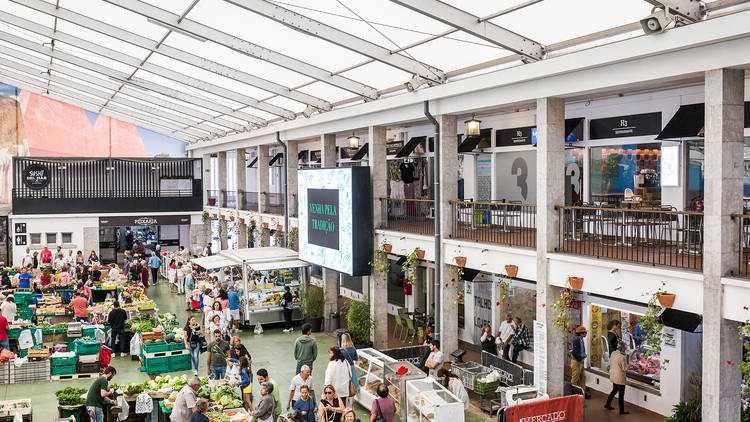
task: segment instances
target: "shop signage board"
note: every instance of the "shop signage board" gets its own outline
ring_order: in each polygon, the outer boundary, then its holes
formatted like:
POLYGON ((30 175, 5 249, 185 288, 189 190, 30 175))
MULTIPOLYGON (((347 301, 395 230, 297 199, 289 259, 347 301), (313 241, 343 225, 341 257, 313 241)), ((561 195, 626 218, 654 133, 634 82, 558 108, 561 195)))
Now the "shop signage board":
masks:
POLYGON ((168 215, 146 216, 136 216, 123 216, 99 217, 99 227, 114 226, 146 226, 169 225, 181 225, 190 224, 190 215, 168 215))
POLYGON ((524 383, 524 369, 519 365, 511 362, 499 356, 483 351, 482 350, 481 361, 482 365, 495 369, 500 373, 502 384, 509 386, 520 385, 524 383))
POLYGON ((42 189, 48 186, 51 180, 51 174, 48 167, 40 164, 30 164, 23 168, 22 177, 23 182, 28 188, 37 190, 42 189))
POLYGON ((15 245, 19 246, 23 246, 27 245, 27 235, 23 234, 19 235, 15 235, 15 245))
POLYGON ((532 145, 532 130, 536 130, 535 126, 527 126, 525 127, 503 129, 496 130, 496 146, 501 147, 523 145, 532 145))
POLYGON ((651 113, 647 113, 590 120, 590 128, 589 139, 605 139, 627 137, 653 135, 657 135, 661 132, 662 126, 661 112, 655 112, 651 113))
POLYGON ((389 155, 395 155, 402 149, 404 145, 404 141, 394 141, 392 142, 387 142, 386 145, 386 154, 389 155))
POLYGON ((577 395, 571 395, 552 399, 529 402, 511 406, 505 409, 505 422, 583 422, 583 396, 577 395))
POLYGON ((423 364, 430 352, 430 347, 422 345, 423 346, 414 346, 382 350, 382 353, 397 360, 407 361, 422 369, 423 364))
POLYGON ((14 232, 18 234, 22 234, 27 232, 27 228, 26 223, 14 223, 14 232))
POLYGON ((491 167, 491 154, 480 154, 476 156, 476 193, 477 201, 490 201, 491 199, 492 174, 491 167))
POLYGON ((373 246, 373 229, 371 205, 371 191, 369 167, 301 169, 298 176, 299 258, 304 261, 353 276, 369 275, 373 246))
POLYGON ((546 351, 547 339, 546 324, 541 321, 533 320, 534 350, 534 377, 535 385, 541 394, 546 394, 547 371, 546 373, 547 358, 546 351))
POLYGON ((474 283, 473 289, 474 305, 474 317, 473 338, 474 344, 479 344, 482 333, 482 327, 485 325, 492 325, 492 310, 493 306, 492 297, 492 283, 484 282, 474 283))

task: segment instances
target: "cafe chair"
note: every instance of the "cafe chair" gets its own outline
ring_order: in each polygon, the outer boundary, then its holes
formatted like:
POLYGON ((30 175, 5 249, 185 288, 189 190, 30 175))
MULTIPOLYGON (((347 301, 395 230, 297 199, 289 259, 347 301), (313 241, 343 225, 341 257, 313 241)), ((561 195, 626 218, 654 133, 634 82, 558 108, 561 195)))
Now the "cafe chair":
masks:
POLYGON ((394 316, 396 323, 394 327, 393 336, 395 338, 399 338, 400 340, 400 336, 401 335, 397 336, 397 332, 402 333, 405 329, 406 328, 399 314, 394 315, 394 316))
POLYGON ((407 331, 406 332, 406 336, 404 337, 404 341, 407 337, 411 336, 409 343, 413 343, 416 332, 414 325, 414 323, 412 319, 405 319, 407 331))

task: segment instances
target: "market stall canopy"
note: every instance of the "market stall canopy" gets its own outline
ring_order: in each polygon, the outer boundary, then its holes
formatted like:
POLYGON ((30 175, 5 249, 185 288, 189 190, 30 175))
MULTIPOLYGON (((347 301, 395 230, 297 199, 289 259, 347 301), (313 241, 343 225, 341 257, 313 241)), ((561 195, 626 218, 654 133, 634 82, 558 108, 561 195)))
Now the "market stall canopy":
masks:
POLYGON ((281 269, 294 268, 306 267, 312 265, 309 263, 304 261, 298 260, 284 260, 282 261, 278 261, 257 263, 248 265, 255 271, 264 271, 281 269))
POLYGON ((241 261, 232 260, 220 254, 221 255, 214 255, 205 257, 201 257, 190 260, 192 262, 207 270, 217 269, 220 268, 239 265, 241 261))
POLYGON ((248 248, 233 250, 222 251, 220 255, 239 263, 244 261, 246 263, 252 266, 252 264, 257 263, 292 261, 298 260, 298 252, 290 249, 275 247, 264 247, 260 248, 248 248))

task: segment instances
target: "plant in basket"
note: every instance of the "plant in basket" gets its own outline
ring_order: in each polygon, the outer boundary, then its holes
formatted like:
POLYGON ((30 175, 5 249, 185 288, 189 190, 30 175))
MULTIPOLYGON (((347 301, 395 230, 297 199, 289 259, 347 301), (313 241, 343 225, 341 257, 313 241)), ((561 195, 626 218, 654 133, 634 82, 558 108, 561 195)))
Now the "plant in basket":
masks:
POLYGON ((377 275, 384 276, 388 273, 390 269, 390 265, 389 261, 387 257, 387 252, 385 248, 386 240, 383 240, 375 251, 374 256, 374 260, 370 264, 374 271, 377 275))
POLYGON ((669 362, 669 360, 661 358, 663 335, 663 330, 664 326, 660 319, 660 315, 662 314, 664 309, 660 303, 659 296, 667 292, 663 289, 666 283, 662 282, 661 286, 651 296, 648 302, 646 313, 641 317, 640 324, 645 333, 642 346, 645 350, 641 356, 646 361, 646 369, 656 369, 663 370, 669 362))
POLYGON ((418 248, 411 252, 406 258, 406 261, 402 265, 402 270, 406 279, 407 279, 408 283, 412 285, 416 283, 416 268, 418 265, 419 256, 418 252, 419 250, 418 248))
POLYGON ((566 288, 567 289, 561 289, 560 294, 552 305, 552 308, 555 313, 555 317, 553 323, 559 329, 562 334, 567 335, 571 322, 571 318, 568 311, 573 299, 571 290, 566 288))

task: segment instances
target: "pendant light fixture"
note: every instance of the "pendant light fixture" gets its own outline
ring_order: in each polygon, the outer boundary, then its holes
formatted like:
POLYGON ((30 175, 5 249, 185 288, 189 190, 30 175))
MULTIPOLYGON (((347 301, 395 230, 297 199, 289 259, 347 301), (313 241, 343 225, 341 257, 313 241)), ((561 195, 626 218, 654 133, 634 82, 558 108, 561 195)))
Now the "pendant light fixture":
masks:
POLYGON ((360 138, 354 134, 354 132, 353 131, 352 135, 347 138, 349 145, 350 148, 359 148, 359 144, 360 138))
POLYGON ((466 132, 466 136, 480 136, 480 127, 481 121, 476 119, 474 112, 470 120, 465 121, 466 132))

